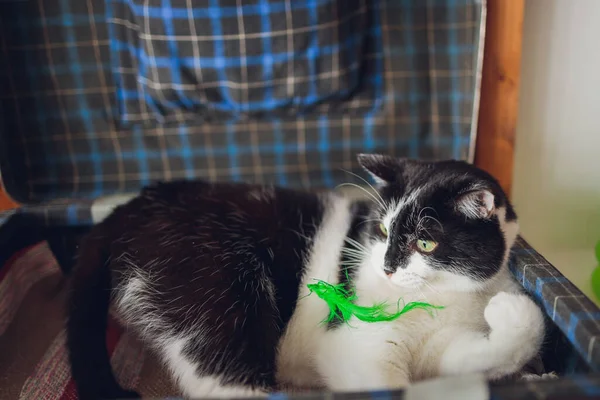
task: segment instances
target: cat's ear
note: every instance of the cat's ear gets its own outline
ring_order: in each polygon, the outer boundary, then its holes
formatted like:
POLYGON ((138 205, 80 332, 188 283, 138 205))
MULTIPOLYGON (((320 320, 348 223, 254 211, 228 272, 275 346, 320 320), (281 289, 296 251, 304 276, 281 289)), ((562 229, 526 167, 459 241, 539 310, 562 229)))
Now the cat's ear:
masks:
POLYGON ((375 154, 358 154, 357 158, 359 165, 367 171, 374 179, 378 185, 383 185, 387 183, 395 182, 399 180, 401 176, 404 164, 402 159, 395 158, 390 156, 375 154))
POLYGON ((459 195, 456 201, 456 209, 468 218, 477 219, 482 219, 489 218, 493 213, 495 209, 495 198, 492 192, 487 189, 479 189, 477 190, 473 190, 463 194, 459 195))

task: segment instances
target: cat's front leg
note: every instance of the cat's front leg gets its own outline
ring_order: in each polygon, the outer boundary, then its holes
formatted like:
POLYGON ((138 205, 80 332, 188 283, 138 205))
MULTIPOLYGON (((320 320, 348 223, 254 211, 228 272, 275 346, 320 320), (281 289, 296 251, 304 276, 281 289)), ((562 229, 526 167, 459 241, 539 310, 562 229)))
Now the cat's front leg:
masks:
POLYGON ((409 373, 410 353, 403 343, 393 338, 385 323, 367 324, 356 321, 351 321, 352 326, 343 325, 326 332, 320 340, 318 353, 315 358, 317 369, 328 389, 336 391, 358 391, 382 389, 396 389, 406 387, 409 383, 409 373))
POLYGON ((439 368, 440 375, 448 375, 464 373, 483 372, 489 379, 496 379, 517 372, 539 352, 544 335, 544 323, 542 313, 538 306, 525 295, 504 292, 500 292, 491 298, 484 311, 484 317, 490 328, 489 333, 469 331, 455 331, 454 336, 448 343, 447 347, 442 353, 439 368))

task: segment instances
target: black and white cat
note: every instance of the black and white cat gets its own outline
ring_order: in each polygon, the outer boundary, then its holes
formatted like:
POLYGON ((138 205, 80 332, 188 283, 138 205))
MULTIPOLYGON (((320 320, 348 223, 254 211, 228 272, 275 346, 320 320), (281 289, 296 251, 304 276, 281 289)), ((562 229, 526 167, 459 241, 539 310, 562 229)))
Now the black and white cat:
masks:
POLYGON ((146 341, 168 366, 184 394, 193 397, 258 395, 282 386, 321 387, 342 391, 401 387, 423 378, 480 371, 492 380, 516 372, 538 353, 545 333, 541 310, 521 292, 507 270, 507 257, 519 230, 515 213, 497 182, 489 174, 459 161, 429 162, 397 159, 378 155, 361 155, 358 162, 378 181, 378 191, 367 200, 354 200, 333 192, 312 193, 252 185, 198 182, 171 182, 148 187, 137 197, 117 209, 84 239, 72 278, 68 340, 73 373, 81 399, 134 396, 119 387, 112 374, 105 345, 106 318, 111 299, 123 321, 146 341), (330 312, 325 303, 314 294, 309 296, 306 285, 316 279, 355 286, 359 304, 369 305, 384 301, 394 308, 399 298, 446 306, 433 317, 416 309, 392 322, 364 323, 360 321, 321 323, 330 312))

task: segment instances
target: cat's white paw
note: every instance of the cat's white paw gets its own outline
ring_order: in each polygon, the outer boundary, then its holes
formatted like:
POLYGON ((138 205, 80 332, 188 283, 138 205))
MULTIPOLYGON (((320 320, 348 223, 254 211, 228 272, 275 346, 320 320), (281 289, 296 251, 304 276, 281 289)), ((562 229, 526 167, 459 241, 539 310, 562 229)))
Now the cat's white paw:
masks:
POLYGON ((499 357, 495 366, 487 371, 488 378, 496 379, 516 372, 539 352, 544 335, 544 322, 541 310, 531 299, 524 295, 504 292, 500 292, 491 298, 484 312, 484 316, 491 329, 489 336, 490 344, 498 349, 499 357))
POLYGON ((525 330, 534 335, 538 334, 543 331, 543 319, 541 311, 535 303, 525 295, 504 292, 500 292, 490 299, 490 300, 484 311, 484 316, 486 321, 490 327, 492 332, 501 332, 513 335, 518 335, 525 330))

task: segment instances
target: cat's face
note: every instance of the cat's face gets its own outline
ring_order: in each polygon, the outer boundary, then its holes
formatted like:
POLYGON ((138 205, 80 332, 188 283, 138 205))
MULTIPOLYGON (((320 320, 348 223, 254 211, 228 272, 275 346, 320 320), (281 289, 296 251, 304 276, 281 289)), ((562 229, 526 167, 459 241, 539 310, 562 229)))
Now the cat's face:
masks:
POLYGON ((425 162, 398 159, 376 155, 361 155, 358 160, 366 170, 374 176, 378 183, 379 196, 370 218, 366 262, 378 274, 393 286, 405 289, 429 288, 434 291, 472 291, 480 288, 500 271, 516 238, 518 227, 515 213, 499 185, 491 176, 469 164, 457 161, 425 162))

